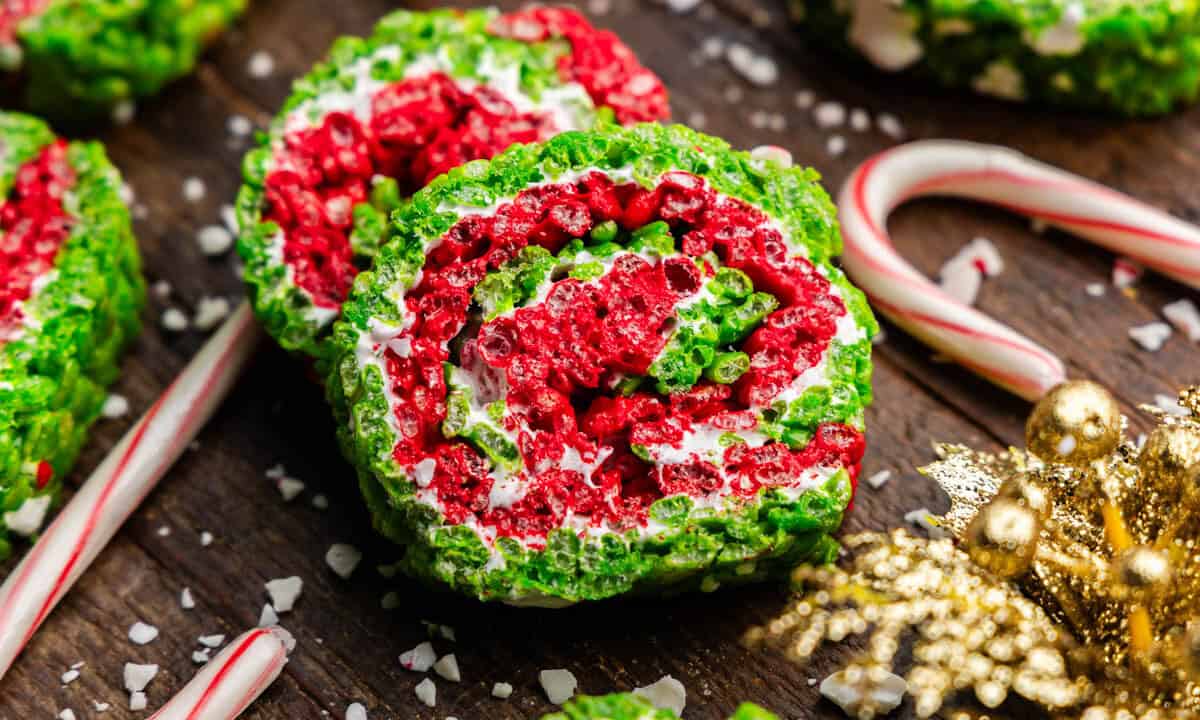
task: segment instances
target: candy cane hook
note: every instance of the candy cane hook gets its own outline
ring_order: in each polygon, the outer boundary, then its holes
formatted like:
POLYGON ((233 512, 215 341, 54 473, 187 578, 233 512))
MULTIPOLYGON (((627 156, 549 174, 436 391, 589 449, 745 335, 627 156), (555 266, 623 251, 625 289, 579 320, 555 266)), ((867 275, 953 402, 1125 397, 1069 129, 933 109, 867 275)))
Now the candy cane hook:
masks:
POLYGON ((845 248, 843 260, 846 270, 871 299, 877 309, 911 334, 992 382, 1032 401, 1065 379, 1064 363, 1053 353, 1013 329, 949 297, 897 253, 886 231, 886 220, 891 211, 908 200, 924 196, 954 196, 983 201, 1047 223, 1129 257, 1193 287, 1200 287, 1200 229, 1128 196, 1003 147, 953 141, 920 141, 897 147, 870 158, 850 175, 839 196, 839 213, 845 248))

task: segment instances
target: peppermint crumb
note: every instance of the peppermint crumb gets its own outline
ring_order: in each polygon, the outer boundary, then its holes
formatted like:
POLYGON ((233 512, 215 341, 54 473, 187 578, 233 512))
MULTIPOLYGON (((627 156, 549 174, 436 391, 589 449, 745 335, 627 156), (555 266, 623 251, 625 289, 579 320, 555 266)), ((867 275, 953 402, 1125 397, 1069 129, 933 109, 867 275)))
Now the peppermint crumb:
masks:
POLYGON ((703 129, 707 123, 707 118, 704 112, 699 111, 695 111, 690 113, 687 119, 688 125, 696 129, 703 129))
POLYGON ((1131 339, 1147 351, 1156 352, 1163 346, 1172 333, 1171 326, 1161 321, 1155 321, 1144 325, 1131 327, 1128 332, 1131 339))
POLYGON ((426 678, 417 685, 414 690, 416 697, 424 704, 429 707, 434 707, 436 704, 436 687, 431 679, 426 678))
POLYGON ((220 256, 229 251, 233 244, 233 235, 225 226, 213 224, 202 227, 197 233, 196 239, 201 251, 208 256, 220 256))
POLYGON ((228 132, 236 138, 243 138, 250 135, 253 131, 253 123, 246 116, 239 114, 234 114, 229 117, 226 124, 228 132))
POLYGON ((145 693, 140 691, 131 693, 129 703, 130 710, 135 711, 144 710, 147 706, 147 697, 145 693))
POLYGON ((833 157, 839 157, 847 150, 847 143, 844 137, 840 135, 833 135, 828 138, 826 145, 827 152, 833 157))
POLYGON ((182 192, 185 200, 192 203, 197 203, 203 200, 207 194, 207 188, 205 182, 201 179, 194 176, 190 176, 183 181, 182 192))
POLYGON ((1092 297, 1101 297, 1105 295, 1106 291, 1106 286, 1102 283, 1094 282, 1086 285, 1085 292, 1092 297))
POLYGON ((141 203, 137 203, 132 208, 132 215, 134 220, 142 221, 146 219, 149 215, 148 207, 141 203))
POLYGON ((172 531, 169 526, 163 525, 157 529, 156 534, 160 537, 166 537, 170 536, 172 531))
POLYGON ((266 477, 275 481, 281 495, 285 502, 289 502, 296 498, 304 489, 305 485, 302 481, 288 476, 286 470, 282 464, 277 464, 265 472, 266 477))
POLYGON ((767 122, 769 129, 775 132, 781 132, 785 130, 787 126, 785 116, 781 113, 772 113, 768 115, 767 122))
POLYGON ((165 280, 159 280, 153 284, 152 291, 155 296, 161 300, 164 300, 168 298, 172 290, 170 283, 165 280))
POLYGON ((1190 299, 1185 298, 1164 305, 1162 312, 1166 319, 1188 338, 1190 342, 1200 341, 1200 311, 1190 299))
POLYGON ((158 637, 159 631, 156 627, 137 620, 130 628, 128 632, 128 637, 131 642, 138 645, 145 645, 153 641, 158 637))
POLYGON ((810 687, 815 686, 818 682, 819 681, 815 678, 809 678, 808 677, 807 682, 810 687))
POLYGON ((865 132, 871 128, 871 121, 869 113, 865 110, 861 108, 856 108, 850 111, 849 118, 849 124, 852 130, 856 132, 865 132))
POLYGON ((85 666, 85 662, 81 661, 71 664, 70 669, 75 670, 80 670, 85 666))
POLYGON ((194 609, 196 604, 191 589, 188 587, 184 587, 181 592, 180 597, 180 604, 182 609, 187 610, 194 609))
POLYGON ((566 669, 550 669, 539 672, 539 682, 550 702, 557 705, 561 705, 574 696, 579 684, 574 675, 566 669))
POLYGON ((322 494, 315 494, 311 500, 312 507, 319 510, 326 510, 329 506, 329 502, 327 497, 322 494))
POLYGON ((904 519, 907 522, 918 526, 925 530, 930 537, 935 539, 943 537, 945 534, 941 527, 934 522, 932 513, 926 508, 923 507, 916 510, 911 511, 905 514, 904 519))
POLYGON ((890 113, 883 112, 876 115, 876 127, 886 136, 894 140, 901 140, 905 135, 905 129, 897 117, 890 113))
POLYGON ((1131 286, 1140 278, 1145 269, 1138 263, 1128 258, 1121 257, 1115 260, 1112 269, 1112 284, 1120 289, 1125 289, 1131 286))
POLYGON ((348 579, 353 573, 363 558, 362 553, 356 547, 342 543, 334 543, 328 550, 325 556, 326 564, 338 575, 344 579, 348 579))
POLYGON ((231 311, 230 303, 226 298, 205 296, 200 299, 192 322, 196 328, 203 331, 208 331, 215 327, 227 317, 231 311))
POLYGON ((187 329, 188 325, 188 319, 181 310, 171 307, 164 311, 161 318, 161 323, 163 328, 168 331, 175 332, 181 332, 187 329))
POLYGON ((460 671, 455 654, 449 654, 444 656, 435 663, 433 667, 434 671, 441 677, 452 682, 461 682, 461 676, 460 671))
POLYGON ((192 656, 191 655, 193 663, 202 665, 210 661, 210 655, 211 651, 206 648, 193 651, 192 656))
POLYGON ((239 233, 240 229, 237 217, 236 209, 230 204, 223 204, 219 211, 221 222, 228 231, 235 235, 239 233))
POLYGON ((503 682, 498 682, 494 684, 491 693, 493 697, 504 699, 510 698, 513 693, 513 687, 511 684, 503 682))
POLYGON ((275 609, 268 602, 262 609, 258 623, 258 627, 272 627, 278 625, 279 619, 275 609))
POLYGON ((132 186, 127 182, 122 182, 119 187, 118 192, 119 197, 123 204, 127 206, 132 205, 137 197, 132 186))
POLYGON ((398 593, 394 591, 389 591, 382 596, 381 601, 381 608, 387 610, 393 610, 400 606, 400 597, 398 593))
POLYGON ((588 13, 594 16, 603 16, 608 14, 612 8, 612 0, 588 0, 588 13))
POLYGON ((125 416, 129 411, 129 401, 123 396, 112 392, 106 399, 101 412, 102 416, 107 419, 116 419, 125 416))
POLYGON ((1191 413, 1179 403, 1176 398, 1163 394, 1155 394, 1155 405, 1160 409, 1170 415, 1182 417, 1187 416, 1191 413))
POLYGON ((58 715, 58 720, 77 720, 77 717, 73 710, 69 709, 63 709, 58 715))
POLYGON ((92 703, 94 708, 97 713, 104 713, 108 711, 111 707, 109 703, 105 702, 97 701, 93 700, 92 703))
POLYGON ((124 666, 123 677, 125 689, 131 693, 142 692, 157 674, 159 670, 158 664, 138 664, 126 662, 124 666))
POLYGON ((207 547, 211 545, 214 541, 214 537, 212 533, 208 531, 202 531, 200 534, 200 543, 202 547, 207 547))
POLYGON ((714 36, 708 36, 703 42, 701 46, 701 51, 704 56, 709 59, 717 59, 723 56, 725 51, 726 44, 720 37, 714 36))
POLYGON ((779 73, 778 66, 769 56, 757 54, 750 48, 739 43, 733 43, 728 46, 725 56, 731 67, 750 83, 760 86, 768 86, 773 84, 777 81, 779 73))
POLYGON ((80 675, 80 671, 72 669, 63 673, 60 678, 62 685, 68 685, 76 680, 80 675))
POLYGON ((40 530, 45 520, 51 501, 50 495, 42 495, 26 499, 16 511, 3 513, 3 521, 7 529, 24 537, 28 537, 40 530))
POLYGON ((303 582, 298 576, 291 576, 286 578, 274 579, 265 583, 265 587, 271 599, 272 606, 277 613, 284 613, 293 609, 295 602, 302 592, 303 582))
POLYGON ((735 85, 729 85, 724 91, 723 96, 727 103, 736 104, 742 101, 744 94, 742 89, 735 85))
POLYGON ((872 681, 869 688, 864 688, 863 683, 848 678, 845 669, 829 675, 820 684, 821 695, 837 705, 848 714, 854 713, 864 700, 864 693, 869 690, 871 699, 880 714, 887 714, 900 705, 907 688, 905 680, 897 675, 885 671, 882 678, 877 681, 872 681))
POLYGON ((439 637, 451 642, 456 642, 456 633, 453 627, 423 620, 421 621, 426 627, 427 631, 431 637, 439 637))
POLYGON ((691 12, 700 4, 702 0, 666 0, 666 7, 672 12, 678 14, 685 14, 691 12))
POLYGON ((686 690, 681 682, 669 675, 665 675, 653 684, 643 687, 639 687, 633 690, 633 694, 644 698, 657 708, 671 711, 677 716, 681 716, 686 704, 686 690))
POLYGON ((345 720, 367 720, 367 713, 365 707, 361 704, 356 702, 349 705, 345 712, 345 720))
POLYGON ((797 92, 794 98, 794 103, 797 108, 803 110, 808 110, 814 107, 816 100, 816 94, 811 90, 805 89, 797 92))
POLYGON ((867 484, 874 489, 879 489, 890 479, 892 472, 891 470, 883 470, 878 472, 877 472, 867 478, 867 484))
POLYGON ((136 114, 136 104, 129 100, 125 100, 116 104, 112 109, 111 118, 114 124, 121 126, 127 125, 132 122, 136 114))
POLYGON ((813 111, 813 118, 818 127, 822 129, 828 129, 840 127, 845 124, 847 113, 845 106, 836 101, 827 101, 816 105, 813 111))
POLYGON ((259 50, 252 54, 247 63, 247 73, 253 78, 260 79, 265 78, 273 74, 275 67, 275 62, 273 56, 269 53, 263 50, 259 50))
POLYGON ((941 268, 939 275, 939 286, 943 293, 965 305, 973 305, 976 299, 982 283, 983 274, 974 264, 959 262, 953 258, 941 268))
POLYGON ((423 642, 410 650, 403 653, 399 656, 399 660, 402 667, 408 670, 416 672, 427 672, 436 662, 437 658, 431 643, 427 642, 423 642))
POLYGON ((765 111, 757 110, 750 114, 748 119, 751 126, 756 129, 761 129, 766 127, 768 123, 768 115, 765 111))
POLYGON ((784 168, 791 167, 794 163, 792 154, 784 148, 773 145, 763 145, 753 148, 750 152, 750 156, 754 160, 774 163, 784 168))
POLYGON ((225 640, 225 634, 214 634, 212 635, 201 636, 197 638, 197 642, 201 645, 210 648, 215 648, 220 646, 225 640))

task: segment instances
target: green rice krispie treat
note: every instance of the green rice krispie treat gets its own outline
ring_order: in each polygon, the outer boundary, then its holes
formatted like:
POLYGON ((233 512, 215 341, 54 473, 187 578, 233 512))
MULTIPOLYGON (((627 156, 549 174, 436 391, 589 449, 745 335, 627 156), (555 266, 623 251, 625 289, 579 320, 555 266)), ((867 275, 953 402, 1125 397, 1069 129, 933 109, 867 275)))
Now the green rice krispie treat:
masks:
POLYGON ((833 40, 856 51, 885 71, 913 71, 948 86, 964 87, 999 98, 1106 111, 1135 116, 1159 114, 1196 98, 1200 80, 1200 0, 946 0, 789 0, 794 14, 816 38, 833 40))
POLYGON ((841 248, 833 208, 814 171, 757 159, 682 126, 645 125, 561 134, 546 143, 514 147, 490 162, 474 161, 434 180, 393 217, 393 237, 357 282, 334 333, 335 356, 326 387, 341 419, 343 445, 359 467, 363 489, 380 532, 407 546, 400 567, 413 575, 486 600, 552 606, 634 592, 702 590, 784 574, 800 561, 828 561, 838 550, 831 536, 850 500, 864 450, 863 411, 870 398, 870 340, 877 328, 863 297, 829 261, 841 248))
POLYGON ((155 92, 168 83, 190 72, 204 48, 243 12, 248 0, 0 0, 0 73, 20 74, 27 107, 42 114, 70 119, 101 113, 155 92))
POLYGON ((259 149, 248 154, 238 208, 242 232, 238 245, 257 316, 282 346, 320 359, 326 354, 330 329, 357 273, 367 267, 387 232, 388 215, 400 202, 438 175, 465 162, 492 156, 513 144, 544 140, 564 130, 591 128, 598 120, 629 122, 665 119, 668 112, 665 89, 614 34, 594 28, 577 11, 555 8, 534 8, 504 15, 492 10, 396 12, 382 19, 370 38, 343 38, 334 45, 329 59, 299 81, 259 149))
POLYGON ((128 211, 119 198, 120 179, 99 144, 59 141, 41 121, 20 114, 0 113, 0 557, 9 553, 8 531, 27 536, 38 531, 94 420, 98 417, 106 399, 105 387, 116 378, 121 351, 139 330, 139 313, 144 293, 139 260, 128 211))
MULTIPOLYGON (((668 709, 658 709, 644 698, 631 694, 612 694, 605 696, 581 696, 568 701, 559 712, 543 716, 542 720, 678 720, 679 715, 668 709)), ((729 720, 778 720, 777 716, 752 703, 745 703, 739 707, 729 720)))

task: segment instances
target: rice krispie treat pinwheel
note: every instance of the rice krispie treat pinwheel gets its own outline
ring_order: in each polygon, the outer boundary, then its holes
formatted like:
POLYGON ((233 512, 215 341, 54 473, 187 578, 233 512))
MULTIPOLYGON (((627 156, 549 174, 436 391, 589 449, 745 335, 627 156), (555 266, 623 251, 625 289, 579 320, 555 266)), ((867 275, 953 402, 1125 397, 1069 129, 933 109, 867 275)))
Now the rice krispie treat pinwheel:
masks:
POLYGON ((812 171, 755 159, 685 127, 645 125, 562 134, 543 144, 514 147, 490 162, 473 162, 438 178, 394 216, 394 239, 380 251, 373 270, 360 276, 334 335, 335 357, 326 386, 341 415, 343 445, 359 465, 364 490, 380 531, 407 546, 401 567, 409 573, 484 599, 523 604, 556 605, 638 591, 716 587, 784 572, 802 560, 828 560, 836 551, 832 533, 850 500, 864 448, 862 410, 870 398, 870 340, 877 327, 863 297, 829 262, 840 246, 832 204, 812 171))
POLYGON ((26 536, 39 530, 47 511, 105 401, 107 385, 116 378, 121 351, 139 330, 138 315, 143 297, 140 262, 128 212, 119 197, 120 179, 98 144, 59 141, 41 121, 20 114, 0 113, 0 556, 9 553, 8 530, 26 536))
POLYGON ((249 154, 245 163, 246 181, 238 201, 242 235, 238 243, 256 312, 270 333, 286 348, 320 358, 326 353, 329 331, 357 273, 367 267, 387 234, 387 214, 432 178, 467 161, 490 157, 514 144, 544 140, 562 131, 590 128, 599 120, 629 122, 665 119, 668 113, 665 88, 612 32, 596 30, 575 10, 534 8, 505 16, 492 10, 397 12, 382 19, 370 39, 343 38, 335 44, 329 61, 298 82, 261 148, 249 154))
POLYGON ((244 10, 247 0, 0 0, 0 84, 22 85, 27 107, 42 114, 70 118, 107 111, 119 104, 157 92, 164 85, 192 71, 202 50, 244 10), (5 81, 4 72, 15 76, 5 81))
MULTIPOLYGON (((561 711, 544 716, 541 720, 678 720, 678 715, 671 710, 657 708, 645 699, 634 694, 611 694, 604 696, 583 696, 573 699, 565 704, 561 711)), ((728 720, 778 720, 777 716, 752 703, 743 703, 728 720)))
POLYGON ((839 41, 885 71, 914 71, 945 85, 966 88, 1008 100, 1025 100, 1134 115, 1157 115, 1196 98, 1200 82, 1200 4, 1194 0, 1175 2, 1167 0, 1018 0, 934 2, 930 0, 789 0, 795 17, 806 25, 814 37, 839 41))

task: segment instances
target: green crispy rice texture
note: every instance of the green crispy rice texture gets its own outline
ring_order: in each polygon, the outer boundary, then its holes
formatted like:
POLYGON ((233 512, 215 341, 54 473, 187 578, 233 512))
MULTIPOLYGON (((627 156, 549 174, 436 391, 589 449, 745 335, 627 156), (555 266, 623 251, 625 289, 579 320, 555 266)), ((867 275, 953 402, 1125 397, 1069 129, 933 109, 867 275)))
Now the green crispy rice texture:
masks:
MULTIPOLYGON (((245 263, 244 275, 259 320, 283 348, 324 360, 328 354, 330 325, 311 318, 313 304, 308 294, 292 282, 285 267, 279 263, 272 246, 279 226, 263 220, 265 180, 270 170, 272 147, 284 137, 286 118, 324 95, 350 91, 355 85, 354 63, 377 55, 383 48, 395 49, 393 56, 375 60, 368 71, 371 78, 384 82, 399 82, 414 59, 437 52, 453 60, 452 77, 480 80, 479 68, 485 53, 498 58, 501 65, 519 64, 522 91, 537 99, 545 89, 561 86, 556 62, 569 48, 564 41, 529 43, 488 35, 487 26, 498 13, 489 9, 463 11, 439 10, 425 12, 397 11, 381 19, 370 38, 342 37, 334 43, 327 62, 321 63, 294 84, 293 91, 258 147, 247 154, 243 164, 244 183, 236 201, 241 232, 237 248, 245 263)), ((368 267, 383 236, 387 214, 402 202, 394 183, 378 185, 370 203, 356 206, 351 244, 359 267, 368 267)), ((580 108, 600 122, 612 121, 610 109, 580 108)), ((315 123, 321 116, 314 110, 307 118, 315 123)))
MULTIPOLYGON (((949 87, 979 88, 979 79, 989 73, 1017 73, 1021 81, 1015 99, 1136 116, 1161 114, 1196 98, 1200 82, 1200 0, 902 0, 898 4, 909 17, 924 52, 910 70, 949 87), (1082 14, 1076 35, 1069 30, 1062 37, 1080 42, 1077 51, 1050 55, 1037 53, 1033 45, 1069 12, 1082 14)), ((790 0, 793 13, 813 36, 849 47, 849 12, 859 3, 883 0, 790 0)))
POLYGON ((459 216, 438 207, 486 206, 567 170, 632 167, 634 179, 649 186, 664 170, 679 169, 704 177, 714 189, 760 208, 778 223, 795 248, 823 269, 866 334, 860 342, 835 350, 834 388, 825 388, 823 397, 837 400, 780 412, 775 420, 780 431, 804 432, 795 422, 834 418, 862 428, 864 407, 870 400, 870 339, 877 327, 864 298, 828 260, 841 250, 833 206, 812 169, 784 169, 752 160, 747 153, 733 151, 725 142, 679 126, 641 125, 602 131, 564 133, 545 143, 511 148, 490 162, 475 161, 436 179, 393 216, 394 236, 379 254, 373 270, 359 276, 334 333, 335 352, 326 387, 338 417, 341 446, 359 469, 360 483, 379 531, 407 547, 399 566, 409 574, 487 600, 566 602, 600 599, 630 592, 673 592, 757 580, 783 574, 800 562, 827 562, 838 550, 830 535, 839 526, 852 489, 845 471, 791 502, 778 491, 764 491, 751 501, 717 509, 699 509, 683 494, 656 501, 649 515, 666 529, 642 541, 635 532, 583 540, 569 531, 550 532, 545 551, 528 550, 509 538, 496 543, 504 563, 489 562, 489 550, 470 528, 445 526, 434 510, 415 501, 414 484, 391 458, 393 438, 381 374, 374 366, 359 367, 355 346, 371 319, 396 324, 401 318, 390 288, 410 285, 424 261, 424 248, 455 224, 459 216))
MULTIPOLYGON (((541 720, 677 720, 678 716, 669 710, 656 708, 644 698, 631 694, 622 693, 603 696, 579 696, 567 702, 560 711, 543 716, 541 720)), ((777 716, 754 704, 744 702, 728 720, 778 720, 777 716)))
MULTIPOLYGON (((86 438, 87 427, 98 417, 106 396, 105 388, 116 378, 121 351, 140 330, 139 314, 145 294, 139 259, 128 211, 119 198, 120 178, 98 143, 72 143, 67 155, 78 181, 63 203, 76 224, 55 260, 56 275, 24 306, 24 314, 41 325, 29 327, 19 338, 0 345, 0 555, 7 555, 10 548, 3 526, 3 513, 15 511, 32 495, 48 493, 57 498, 63 476, 68 472, 86 438), (36 468, 43 459, 54 467, 53 479, 42 491, 36 491, 36 468)), ((42 122, 19 114, 0 113, 0 187, 0 196, 7 197, 15 171, 55 138, 42 122)))
POLYGON ((25 102, 37 113, 68 119, 105 112, 118 103, 153 94, 168 83, 190 72, 204 48, 245 10, 247 0, 54 0, 46 11, 22 23, 18 37, 24 53, 24 66, 28 79, 25 102))

